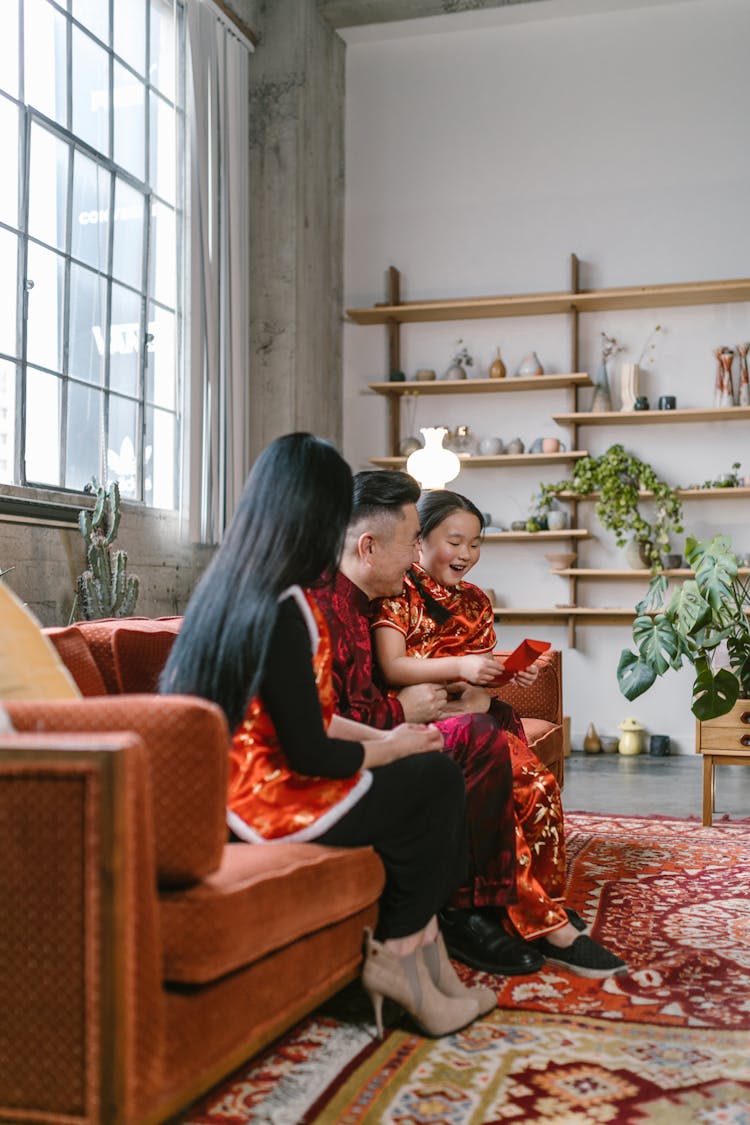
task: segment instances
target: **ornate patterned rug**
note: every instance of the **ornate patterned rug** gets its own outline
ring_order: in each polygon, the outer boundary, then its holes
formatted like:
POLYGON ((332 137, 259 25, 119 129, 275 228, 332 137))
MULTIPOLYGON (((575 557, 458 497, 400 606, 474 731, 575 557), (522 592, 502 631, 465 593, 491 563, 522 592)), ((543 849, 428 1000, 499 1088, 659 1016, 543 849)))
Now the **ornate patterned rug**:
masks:
POLYGON ((183 1119, 184 1125, 470 1125, 537 1122, 558 1125, 744 1125, 750 1124, 750 822, 718 822, 706 829, 696 821, 573 813, 566 816, 569 874, 568 903, 594 924, 592 934, 627 960, 630 973, 604 982, 587 980, 552 966, 526 977, 502 978, 460 969, 461 973, 498 989, 498 1009, 459 1034, 433 1041, 417 1035, 394 1006, 383 1042, 376 1041, 367 998, 357 985, 345 990, 196 1105, 183 1119))

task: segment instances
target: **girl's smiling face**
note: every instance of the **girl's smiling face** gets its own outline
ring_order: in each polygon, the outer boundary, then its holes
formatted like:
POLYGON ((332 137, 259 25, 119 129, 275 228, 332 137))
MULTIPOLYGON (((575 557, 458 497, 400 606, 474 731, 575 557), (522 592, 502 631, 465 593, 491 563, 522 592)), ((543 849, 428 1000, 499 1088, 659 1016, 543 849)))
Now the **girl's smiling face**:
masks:
POLYGON ((479 559, 481 542, 481 525, 476 516, 463 510, 455 510, 420 540, 420 562, 423 568, 443 586, 450 587, 457 585, 479 559))

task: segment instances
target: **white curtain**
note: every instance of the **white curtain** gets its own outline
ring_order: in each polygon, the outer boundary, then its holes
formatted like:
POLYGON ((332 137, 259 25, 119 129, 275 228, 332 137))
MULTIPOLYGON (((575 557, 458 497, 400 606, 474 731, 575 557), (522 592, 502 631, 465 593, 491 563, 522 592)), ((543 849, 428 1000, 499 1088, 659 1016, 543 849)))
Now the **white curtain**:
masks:
POLYGON ((249 122, 248 99, 249 45, 230 29, 209 0, 186 0, 187 38, 186 92, 186 171, 188 264, 186 292, 186 372, 183 438, 183 518, 192 543, 218 543, 234 511, 249 468, 248 364, 249 356, 249 122))

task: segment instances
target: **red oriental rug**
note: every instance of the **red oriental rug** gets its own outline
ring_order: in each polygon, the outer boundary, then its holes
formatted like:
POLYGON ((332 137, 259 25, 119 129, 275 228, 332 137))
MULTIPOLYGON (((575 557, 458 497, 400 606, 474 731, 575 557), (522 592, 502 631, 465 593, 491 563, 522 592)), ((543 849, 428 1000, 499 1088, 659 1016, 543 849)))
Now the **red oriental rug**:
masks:
POLYGON ((438 1041, 416 1035, 395 1006, 383 1042, 376 1041, 367 999, 358 986, 349 987, 200 1102, 182 1120, 187 1125, 465 1125, 538 1122, 561 1125, 746 1125, 750 1122, 750 823, 720 822, 706 829, 696 821, 575 814, 566 815, 569 872, 568 903, 593 923, 593 935, 627 960, 629 975, 601 982, 584 979, 552 966, 527 977, 501 978, 462 969, 462 974, 498 988, 498 1009, 462 1032, 438 1041))

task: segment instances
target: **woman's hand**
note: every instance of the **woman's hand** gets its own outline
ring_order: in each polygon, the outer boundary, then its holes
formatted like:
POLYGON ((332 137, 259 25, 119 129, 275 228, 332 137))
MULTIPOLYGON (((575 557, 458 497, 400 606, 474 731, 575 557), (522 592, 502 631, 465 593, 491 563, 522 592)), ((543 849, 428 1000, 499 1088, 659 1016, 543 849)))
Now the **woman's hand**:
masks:
POLYGON ((382 737, 374 742, 367 740, 363 741, 364 751, 363 768, 374 768, 407 756, 443 749, 443 736, 436 726, 406 723, 387 731, 381 732, 382 737))
POLYGON ((460 678, 470 683, 481 685, 489 684, 496 679, 502 670, 500 663, 492 656, 478 654, 459 657, 457 663, 460 678))

